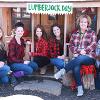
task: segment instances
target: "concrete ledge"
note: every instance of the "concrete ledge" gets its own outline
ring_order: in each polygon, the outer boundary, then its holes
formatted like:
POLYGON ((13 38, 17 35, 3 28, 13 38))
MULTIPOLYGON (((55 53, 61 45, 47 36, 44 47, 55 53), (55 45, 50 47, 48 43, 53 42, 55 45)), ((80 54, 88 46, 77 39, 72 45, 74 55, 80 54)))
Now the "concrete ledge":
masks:
POLYGON ((50 80, 44 80, 39 82, 38 80, 33 80, 35 81, 26 81, 22 82, 16 86, 15 85, 14 90, 29 90, 36 91, 34 90, 39 91, 46 93, 44 92, 48 93, 58 96, 61 94, 62 84, 56 81, 50 80))

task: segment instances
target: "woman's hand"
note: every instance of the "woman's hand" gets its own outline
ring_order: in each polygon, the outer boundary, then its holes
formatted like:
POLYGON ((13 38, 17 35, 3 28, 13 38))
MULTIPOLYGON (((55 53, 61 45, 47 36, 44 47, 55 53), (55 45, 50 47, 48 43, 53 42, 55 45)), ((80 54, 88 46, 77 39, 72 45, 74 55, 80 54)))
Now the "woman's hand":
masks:
POLYGON ((28 56, 31 56, 31 52, 27 53, 30 55, 28 56))
POLYGON ((63 59, 65 58, 63 54, 62 56, 59 56, 56 58, 63 59))
POLYGON ((24 61, 24 64, 29 64, 31 62, 29 61, 24 61))
POLYGON ((31 45, 31 42, 29 41, 27 41, 26 44, 31 45))
POLYGON ((0 61, 0 68, 4 66, 4 62, 0 61))
POLYGON ((73 57, 76 57, 80 54, 74 54, 73 57))
POLYGON ((85 50, 81 50, 80 54, 85 55, 86 53, 86 51, 85 50))
POLYGON ((97 57, 96 55, 96 59, 100 61, 100 55, 98 55, 97 57))

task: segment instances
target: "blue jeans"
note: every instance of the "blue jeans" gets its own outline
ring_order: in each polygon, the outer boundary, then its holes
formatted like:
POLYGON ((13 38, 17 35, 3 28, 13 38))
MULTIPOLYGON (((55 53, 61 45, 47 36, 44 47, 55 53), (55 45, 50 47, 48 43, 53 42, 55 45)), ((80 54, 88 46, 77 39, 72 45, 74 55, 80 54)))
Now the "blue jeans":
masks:
POLYGON ((59 69, 65 68, 66 72, 70 71, 71 70, 72 70, 76 81, 77 85, 78 86, 82 85, 80 71, 82 65, 88 65, 95 64, 95 60, 94 59, 84 55, 81 55, 79 56, 74 59, 73 59, 67 63, 66 63, 64 68, 64 64, 64 60, 57 58, 52 58, 51 61, 52 65, 53 64, 59 69))
POLYGON ((58 68, 56 69, 60 69, 64 68, 64 60, 63 59, 55 58, 51 58, 50 60, 51 64, 52 64, 58 68))
POLYGON ((34 70, 35 72, 38 68, 38 65, 34 62, 32 61, 31 60, 29 64, 17 63, 11 64, 11 70, 15 72, 16 71, 23 71, 25 75, 31 75, 34 70))
POLYGON ((1 83, 4 83, 5 84, 9 82, 9 80, 8 75, 7 75, 10 70, 10 67, 6 65, 4 65, 4 66, 0 68, 0 79, 1 83))
POLYGON ((70 71, 71 70, 72 70, 76 81, 77 85, 78 86, 82 85, 81 79, 80 70, 82 65, 88 65, 95 64, 95 60, 94 59, 84 55, 81 55, 79 56, 74 59, 73 59, 66 64, 65 67, 66 72, 70 71))

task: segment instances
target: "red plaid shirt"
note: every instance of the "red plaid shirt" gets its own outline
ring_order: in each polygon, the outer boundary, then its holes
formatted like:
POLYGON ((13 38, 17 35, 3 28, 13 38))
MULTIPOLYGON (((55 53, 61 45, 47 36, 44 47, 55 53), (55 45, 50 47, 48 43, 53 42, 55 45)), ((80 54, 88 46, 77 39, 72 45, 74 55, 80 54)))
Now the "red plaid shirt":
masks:
POLYGON ((96 42, 96 33, 92 30, 89 28, 85 33, 82 39, 81 40, 79 31, 76 31, 76 32, 72 34, 70 41, 70 49, 72 52, 72 53, 76 54, 80 54, 81 49, 79 49, 84 47, 84 51, 85 50, 87 55, 94 58, 96 55, 95 56, 96 42))
POLYGON ((24 51, 25 43, 24 45, 24 41, 25 40, 21 39, 21 45, 18 44, 15 38, 15 36, 10 42, 8 46, 9 51, 8 52, 8 63, 12 64, 13 63, 23 63, 23 61, 24 63, 23 58, 25 54, 24 51))
POLYGON ((31 55, 34 56, 48 56, 48 42, 44 39, 42 38, 38 40, 35 44, 35 52, 31 52, 31 55))
POLYGON ((50 58, 54 58, 58 56, 61 56, 63 53, 63 45, 60 43, 61 42, 55 39, 50 39, 49 44, 49 56, 50 58))

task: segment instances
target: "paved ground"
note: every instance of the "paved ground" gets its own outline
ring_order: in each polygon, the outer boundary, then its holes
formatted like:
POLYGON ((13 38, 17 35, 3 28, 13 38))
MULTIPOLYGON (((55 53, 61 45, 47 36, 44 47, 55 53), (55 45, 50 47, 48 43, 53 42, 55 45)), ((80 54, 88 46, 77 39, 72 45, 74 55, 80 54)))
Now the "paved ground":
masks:
MULTIPOLYGON (((95 90, 89 91, 91 90, 85 90, 85 92, 84 96, 80 97, 77 97, 76 94, 78 92, 74 91, 71 91, 70 88, 63 86, 62 87, 61 91, 61 95, 57 96, 54 95, 49 93, 45 93, 40 91, 33 90, 35 91, 29 90, 15 90, 14 92, 14 87, 13 87, 10 85, 6 86, 1 86, 0 88, 0 100, 3 100, 1 97, 5 97, 15 95, 21 94, 24 95, 30 95, 39 97, 43 99, 44 100, 100 100, 100 90, 95 90)), ((37 99, 32 99, 35 100, 37 99)))
POLYGON ((37 96, 28 95, 16 94, 18 95, 13 95, 5 97, 0 97, 0 100, 24 100, 22 99, 27 100, 43 100, 43 99, 37 96))
MULTIPOLYGON (((76 97, 76 91, 72 92, 69 88, 63 86, 62 89, 61 95, 57 96, 46 93, 41 92, 37 91, 26 90, 22 91, 24 90, 16 91, 14 91, 14 88, 10 86, 6 86, 8 87, 2 87, 0 90, 0 97, 5 97, 18 94, 29 95, 37 96, 43 99, 44 100, 100 100, 100 91, 98 90, 88 91, 90 90, 86 91, 85 92, 84 96, 80 97, 76 97)), ((2 98, 0 98, 0 100, 2 100, 2 98)))

